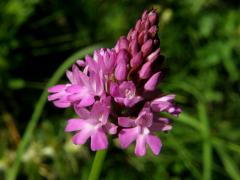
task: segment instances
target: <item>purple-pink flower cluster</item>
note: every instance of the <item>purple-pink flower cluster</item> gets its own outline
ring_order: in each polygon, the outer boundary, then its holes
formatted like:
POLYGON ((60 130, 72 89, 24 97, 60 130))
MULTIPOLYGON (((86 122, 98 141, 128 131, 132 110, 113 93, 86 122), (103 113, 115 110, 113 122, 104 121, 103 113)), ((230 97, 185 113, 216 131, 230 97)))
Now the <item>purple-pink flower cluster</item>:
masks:
POLYGON ((65 131, 70 132, 76 132, 72 139, 74 144, 84 144, 90 139, 92 151, 94 151, 108 148, 108 134, 116 135, 122 148, 126 148, 135 141, 135 154, 142 157, 146 152, 147 144, 155 155, 159 154, 162 145, 159 137, 154 134, 158 132, 170 131, 172 127, 169 119, 160 116, 160 112, 167 112, 177 117, 181 111, 179 107, 175 106, 173 102, 175 98, 174 94, 164 95, 156 88, 163 74, 161 67, 162 59, 160 55, 159 39, 157 33, 158 16, 155 10, 150 11, 145 11, 142 16, 137 22, 134 28, 132 28, 126 37, 122 35, 113 49, 101 49, 94 52, 93 57, 87 55, 84 60, 79 60, 72 66, 72 70, 65 72, 70 83, 57 85, 49 88, 50 95, 48 97, 49 101, 53 102, 55 106, 62 108, 73 107, 78 117, 69 119, 66 126, 65 131))

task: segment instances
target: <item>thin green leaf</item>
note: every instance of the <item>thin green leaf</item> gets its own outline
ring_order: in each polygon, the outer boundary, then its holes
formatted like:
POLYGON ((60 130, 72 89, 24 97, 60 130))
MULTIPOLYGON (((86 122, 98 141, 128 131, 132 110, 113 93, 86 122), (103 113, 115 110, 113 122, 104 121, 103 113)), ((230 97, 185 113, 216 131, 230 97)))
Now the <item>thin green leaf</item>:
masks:
POLYGON ((179 122, 190 126, 200 131, 202 127, 200 123, 201 122, 199 122, 192 117, 186 113, 182 112, 179 117, 176 117, 167 113, 161 112, 161 114, 160 112, 161 116, 168 118, 177 122, 179 122))
POLYGON ((212 141, 214 142, 214 146, 221 159, 226 170, 230 177, 235 180, 239 180, 240 179, 239 168, 238 170, 237 166, 234 161, 229 155, 226 151, 225 147, 220 141, 216 140, 212 141))
POLYGON ((173 142, 171 143, 174 145, 174 149, 175 148, 177 153, 179 153, 179 156, 182 160, 185 165, 196 179, 201 179, 201 174, 197 168, 193 163, 193 161, 192 161, 194 157, 193 156, 190 151, 186 148, 180 143, 179 142, 179 141, 174 138, 174 136, 169 134, 169 140, 173 142))
POLYGON ((209 124, 207 116, 206 108, 204 104, 202 103, 198 103, 198 114, 199 118, 202 123, 202 131, 203 143, 202 147, 203 153, 203 179, 205 180, 209 180, 211 179, 212 165, 212 150, 210 138, 210 132, 209 134, 210 129, 209 128, 209 124))

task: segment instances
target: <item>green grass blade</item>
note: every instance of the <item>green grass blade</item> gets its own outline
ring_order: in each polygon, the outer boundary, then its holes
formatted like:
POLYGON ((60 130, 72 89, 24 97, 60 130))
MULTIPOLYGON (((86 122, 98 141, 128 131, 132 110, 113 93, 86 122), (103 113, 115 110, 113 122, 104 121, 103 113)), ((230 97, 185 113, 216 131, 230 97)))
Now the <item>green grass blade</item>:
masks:
POLYGON ((200 125, 202 124, 194 119, 194 118, 187 114, 183 112, 181 113, 179 117, 176 117, 172 115, 167 113, 161 112, 160 115, 164 117, 168 118, 174 121, 182 123, 190 126, 197 130, 201 131, 202 126, 200 125))
POLYGON ((203 142, 202 146, 203 154, 203 180, 209 180, 211 179, 212 165, 212 147, 210 137, 210 132, 209 123, 208 119, 205 105, 201 103, 199 103, 198 106, 198 115, 200 120, 202 124, 202 132, 203 142))
POLYGON ((219 155, 219 157, 220 157, 225 168, 225 169, 231 178, 235 180, 239 180, 240 178, 240 173, 238 172, 240 172, 237 165, 236 165, 234 161, 229 155, 226 151, 225 146, 226 145, 223 145, 220 141, 216 140, 213 141, 214 145, 214 146, 216 150, 219 155))
POLYGON ((212 149, 211 144, 209 140, 204 140, 203 143, 203 180, 209 180, 211 179, 212 163, 212 149))
POLYGON ((94 45, 83 49, 78 52, 77 52, 65 60, 64 62, 57 70, 50 79, 47 84, 35 107, 34 111, 28 124, 22 139, 20 143, 16 153, 16 157, 14 162, 10 169, 8 170, 7 175, 7 180, 14 180, 16 179, 19 168, 21 162, 21 158, 25 151, 31 139, 34 130, 43 110, 43 108, 47 100, 48 92, 47 93, 47 88, 56 84, 64 74, 66 70, 67 69, 79 58, 81 58, 88 54, 92 53, 94 49, 96 49, 100 48, 100 45, 94 45))
POLYGON ((187 169, 189 169, 189 172, 191 172, 195 179, 201 179, 201 174, 195 164, 193 163, 194 155, 192 155, 191 151, 188 150, 184 145, 179 142, 179 140, 176 140, 174 136, 170 134, 168 136, 169 140, 176 150, 177 153, 179 153, 179 156, 182 160, 187 169))

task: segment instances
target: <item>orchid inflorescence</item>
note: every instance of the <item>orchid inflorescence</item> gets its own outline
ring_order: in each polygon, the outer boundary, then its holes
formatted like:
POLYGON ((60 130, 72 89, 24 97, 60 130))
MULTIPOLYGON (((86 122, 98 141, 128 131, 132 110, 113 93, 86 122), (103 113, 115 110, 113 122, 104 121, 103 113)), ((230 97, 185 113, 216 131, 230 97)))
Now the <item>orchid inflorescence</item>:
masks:
POLYGON ((72 137, 73 144, 85 144, 90 137, 91 141, 91 149, 95 151, 108 148, 108 134, 117 135, 122 148, 126 148, 136 140, 135 151, 136 156, 142 156, 146 154, 146 146, 147 144, 155 155, 159 154, 162 145, 160 139, 154 133, 159 131, 164 132, 171 130, 172 127, 169 119, 160 115, 160 112, 166 112, 177 117, 182 110, 173 103, 175 98, 175 94, 164 95, 156 88, 160 80, 163 76, 163 72, 160 68, 163 59, 160 55, 160 42, 157 34, 158 28, 158 15, 155 9, 150 11, 145 11, 142 16, 137 22, 134 28, 131 29, 127 36, 122 36, 117 42, 114 48, 110 49, 103 48, 95 51, 93 57, 86 55, 85 60, 77 60, 73 66, 71 71, 67 71, 66 75, 70 83, 57 85, 49 88, 48 90, 51 94, 48 96, 48 100, 53 102, 55 106, 62 108, 73 107, 76 113, 79 117, 68 120, 65 131, 70 132, 74 131, 77 133, 72 137))

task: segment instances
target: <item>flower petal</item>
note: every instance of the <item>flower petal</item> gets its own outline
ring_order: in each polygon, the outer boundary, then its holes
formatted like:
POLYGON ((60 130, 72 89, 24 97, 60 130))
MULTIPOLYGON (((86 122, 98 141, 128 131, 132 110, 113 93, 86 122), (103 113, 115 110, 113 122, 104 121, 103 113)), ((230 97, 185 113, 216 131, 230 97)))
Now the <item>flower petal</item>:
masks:
POLYGON ((169 123, 165 123, 160 121, 156 121, 154 122, 153 122, 152 126, 150 128, 151 131, 170 131, 172 129, 172 125, 169 123))
POLYGON ((57 107, 62 108, 66 108, 72 105, 71 104, 71 103, 67 101, 56 100, 58 101, 53 101, 53 104, 57 107))
POLYGON ((66 75, 70 82, 73 84, 75 83, 73 79, 73 73, 71 71, 67 70, 66 73, 66 75))
POLYGON ((118 124, 123 127, 133 127, 135 124, 134 119, 133 119, 126 117, 118 117, 118 124))
POLYGON ((68 100, 71 101, 79 101, 80 100, 88 93, 85 88, 82 88, 81 91, 80 91, 77 93, 72 94, 68 96, 68 100))
POLYGON ((89 96, 91 95, 87 96, 81 100, 79 104, 78 103, 78 107, 86 107, 92 105, 95 101, 94 96, 89 96))
POLYGON ((87 55, 85 58, 86 62, 89 67, 89 70, 94 71, 96 71, 98 68, 97 62, 96 61, 92 59, 93 58, 87 55))
POLYGON ((52 94, 48 96, 48 101, 52 101, 60 98, 63 96, 63 93, 54 93, 56 94, 52 94))
POLYGON ((66 86, 65 84, 61 84, 51 87, 48 88, 48 92, 55 93, 63 90, 67 87, 66 86))
POLYGON ((81 86, 80 86, 76 84, 73 84, 71 85, 66 88, 66 92, 71 93, 77 93, 81 92, 81 88, 82 90, 81 86))
POLYGON ((138 156, 144 156, 146 153, 146 135, 141 134, 141 135, 138 136, 136 142, 135 150, 135 154, 138 156))
POLYGON ((134 127, 136 128, 122 129, 120 132, 118 136, 119 138, 120 144, 122 148, 127 148, 135 139, 136 141, 136 139, 140 132, 140 127, 134 127))
POLYGON ((168 94, 170 95, 163 96, 159 98, 153 100, 152 102, 157 102, 162 101, 160 102, 165 101, 170 101, 174 99, 175 99, 176 95, 174 94, 168 94))
POLYGON ((75 84, 82 84, 81 77, 80 79, 79 73, 81 72, 77 66, 77 65, 74 64, 72 67, 72 83, 75 84))
POLYGON ((156 136, 152 135, 148 135, 146 138, 146 140, 149 146, 154 154, 157 155, 159 154, 162 146, 160 139, 156 136))
POLYGON ((85 61, 81 60, 77 60, 76 63, 77 65, 81 67, 85 67, 86 65, 85 61))
POLYGON ((170 102, 164 101, 158 101, 160 102, 155 102, 151 103, 151 107, 153 111, 158 112, 164 111, 165 110, 169 108, 169 106, 170 108, 172 104, 170 102))
POLYGON ((89 129, 85 129, 79 132, 73 136, 72 140, 74 144, 85 144, 88 139, 91 135, 92 133, 92 129, 88 128, 89 129))
POLYGON ((102 128, 99 128, 93 135, 92 133, 91 140, 91 148, 94 152, 95 151, 103 149, 106 149, 108 145, 108 142, 107 137, 102 128))
POLYGON ((109 134, 116 134, 117 132, 118 125, 117 127, 115 124, 108 122, 105 126, 109 134))
POLYGON ((142 97, 138 96, 136 96, 132 98, 131 99, 127 98, 122 99, 125 101, 123 102, 125 106, 130 107, 134 106, 136 104, 142 100, 142 97))
POLYGON ((88 86, 90 82, 89 81, 89 77, 85 74, 83 72, 79 71, 79 76, 82 83, 86 86, 88 86))
POLYGON ((74 105, 74 109, 77 114, 78 114, 80 118, 84 119, 88 119, 89 115, 90 117, 90 112, 85 108, 80 108, 76 106, 78 105, 74 105))
POLYGON ((65 131, 68 132, 80 130, 84 129, 85 125, 88 124, 85 120, 79 119, 72 119, 68 120, 68 122, 66 128, 65 126, 65 131))

